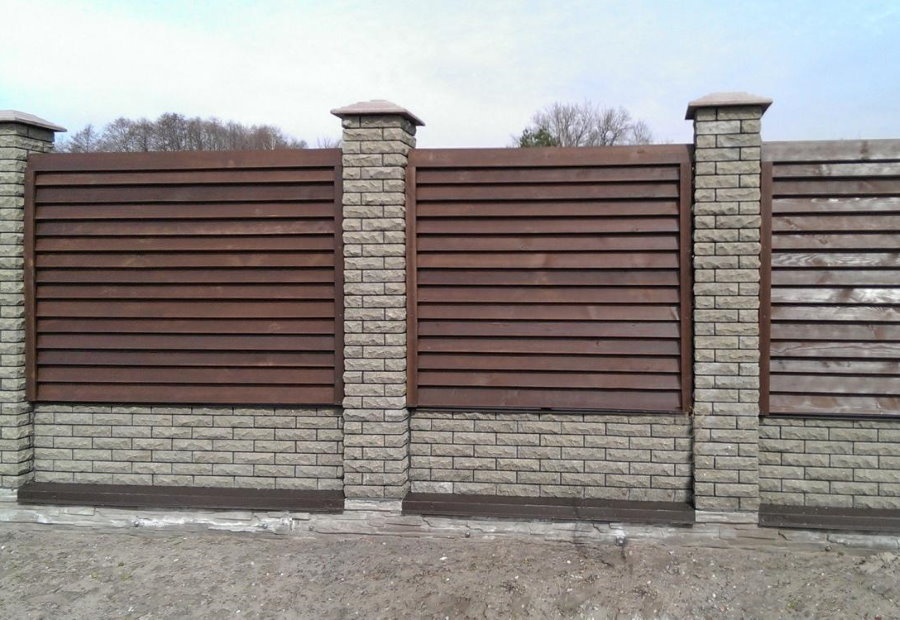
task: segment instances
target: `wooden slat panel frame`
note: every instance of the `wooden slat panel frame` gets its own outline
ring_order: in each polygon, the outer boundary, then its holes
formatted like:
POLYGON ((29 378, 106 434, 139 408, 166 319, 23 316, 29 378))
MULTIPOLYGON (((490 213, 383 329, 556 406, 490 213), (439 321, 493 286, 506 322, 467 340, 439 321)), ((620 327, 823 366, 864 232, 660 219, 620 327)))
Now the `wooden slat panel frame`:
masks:
MULTIPOLYGON (((693 173, 691 149, 689 145, 664 145, 647 147, 520 149, 419 149, 411 152, 406 180, 407 204, 407 345, 408 349, 407 402, 410 408, 419 407, 418 365, 418 292, 417 173, 418 168, 489 168, 600 166, 634 166, 677 165, 678 248, 677 265, 678 274, 679 342, 680 408, 657 413, 690 413, 693 399, 693 327, 692 306, 693 284, 692 261, 692 179, 693 173)), ((521 409, 523 407, 499 407, 485 406, 478 409, 488 410, 521 409)), ((472 406, 438 407, 429 404, 427 408, 468 409, 472 406)), ((580 412, 615 410, 614 409, 576 409, 580 412)), ((552 408, 558 411, 571 411, 571 407, 552 408)))
MULTIPOLYGON (((37 176, 43 172, 75 177, 82 175, 88 178, 95 170, 113 174, 130 172, 156 174, 168 172, 189 175, 193 172, 209 172, 234 170, 275 169, 302 174, 305 168, 315 172, 310 179, 297 179, 302 183, 321 183, 325 175, 333 189, 332 216, 334 229, 333 240, 329 245, 334 257, 330 266, 334 273, 333 288, 334 352, 334 381, 326 387, 334 396, 315 402, 276 402, 246 401, 215 396, 215 403, 236 405, 341 406, 343 398, 343 271, 342 203, 342 169, 340 149, 308 150, 133 153, 50 154, 30 155, 27 162, 24 208, 24 240, 25 340, 26 399, 30 401, 38 400, 37 334, 37 319, 36 210, 37 176)), ((144 403, 183 404, 177 400, 149 396, 147 386, 138 386, 142 393, 131 402, 144 403)), ((323 393, 317 385, 297 383, 295 392, 323 393)), ((185 386, 184 392, 206 391, 199 386, 185 386)), ((262 390, 243 385, 242 390, 247 393, 258 393, 262 390)), ((130 402, 118 391, 115 402, 130 402)), ((80 402, 104 402, 110 399, 101 398, 96 401, 74 398, 80 402)), ((277 184, 287 182, 280 176, 271 183, 277 184)), ((94 185, 108 185, 107 180, 94 185)), ((84 391, 84 384, 75 391, 84 391)), ((179 180, 174 186, 186 184, 179 180)))
POLYGON ((897 322, 896 293, 890 294, 890 277, 853 279, 852 273, 878 274, 877 269, 886 269, 885 274, 896 273, 897 236, 882 226, 848 218, 875 220, 882 213, 900 213, 900 140, 864 140, 764 143, 762 153, 761 213, 760 414, 790 417, 880 419, 900 417, 899 395, 884 387, 875 392, 872 384, 890 385, 890 380, 864 381, 868 372, 877 372, 879 377, 896 378, 898 361, 890 330, 877 327, 897 322), (772 393, 774 366, 781 372, 798 373, 796 383, 786 384, 783 376, 776 382, 781 386, 808 385, 810 392, 794 389, 772 393), (816 321, 824 334, 831 320, 848 327, 829 338, 813 337, 816 321), (805 267, 812 274, 834 268, 841 276, 804 281, 802 271, 805 267), (824 357, 820 363, 812 353, 818 344, 822 352, 843 344, 842 357, 824 357), (773 283, 784 270, 797 270, 776 286, 782 290, 773 292, 773 283), (829 380, 839 382, 829 390, 810 388, 829 380), (806 290, 818 295, 805 302, 799 293, 806 290), (869 334, 859 335, 867 323, 874 322, 869 334), (791 328, 798 322, 802 324, 793 338, 791 328), (773 250, 780 250, 788 255, 775 257, 773 250), (783 299, 781 306, 773 306, 773 300, 783 299), (872 296, 871 306, 860 305, 872 296), (775 210, 782 221, 776 227, 775 210), (848 382, 843 390, 840 384, 842 377, 848 382), (772 346, 776 332, 779 346, 772 346), (837 297, 836 291, 851 293, 837 297))

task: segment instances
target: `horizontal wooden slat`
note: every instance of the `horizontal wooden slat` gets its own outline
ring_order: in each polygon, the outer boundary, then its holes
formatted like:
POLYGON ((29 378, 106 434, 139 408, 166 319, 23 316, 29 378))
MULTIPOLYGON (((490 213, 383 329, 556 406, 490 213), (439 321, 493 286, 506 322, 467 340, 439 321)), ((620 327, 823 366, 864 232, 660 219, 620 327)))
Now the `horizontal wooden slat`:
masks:
POLYGON ((37 387, 37 400, 51 402, 193 404, 213 404, 232 405, 236 403, 268 405, 325 405, 334 401, 334 389, 332 385, 322 386, 232 385, 225 388, 220 385, 115 384, 39 383, 37 387))
POLYGON ((46 255, 52 253, 77 253, 86 254, 89 248, 91 253, 125 253, 132 258, 129 263, 138 263, 135 253, 143 254, 158 252, 189 252, 188 256, 204 252, 217 253, 216 259, 223 261, 222 268, 230 268, 229 257, 222 255, 231 252, 248 252, 252 256, 257 256, 260 263, 273 262, 274 253, 295 252, 314 252, 320 256, 305 255, 310 260, 327 261, 328 266, 333 266, 333 235, 317 235, 304 236, 280 235, 262 236, 236 236, 136 237, 53 237, 37 239, 36 246, 39 260, 49 260, 46 255))
POLYGON ((52 204, 101 203, 174 203, 248 201, 322 201, 333 200, 334 190, 332 184, 286 185, 276 185, 223 185, 219 186, 203 185, 190 186, 184 185, 166 187, 154 186, 90 187, 75 187, 57 188, 53 187, 37 188, 35 194, 36 205, 52 204))
POLYGON ((334 283, 334 268, 315 268, 307 269, 297 268, 275 269, 268 268, 230 269, 48 269, 40 270, 36 277, 37 283, 128 284, 150 284, 155 283, 190 284, 278 282, 283 283, 334 283))
MULTIPOLYGON (((615 235, 584 235, 580 234, 560 235, 541 234, 514 236, 489 235, 485 234, 462 236, 421 234, 417 240, 418 251, 423 253, 423 257, 432 252, 519 252, 528 252, 535 256, 545 252, 571 253, 588 251, 603 252, 615 252, 633 250, 648 252, 656 250, 678 250, 678 240, 676 236, 668 234, 615 235)), ((601 269, 610 262, 625 261, 626 257, 608 254, 601 256, 589 256, 590 263, 583 265, 601 269)), ((520 254, 513 258, 521 258, 520 254)), ((656 258, 660 262, 664 259, 656 258)))
POLYGON ((129 351, 82 349, 80 350, 43 350, 37 352, 37 364, 45 366, 49 365, 62 366, 70 365, 81 366, 147 367, 164 366, 212 367, 278 367, 301 368, 334 368, 334 355, 329 352, 293 352, 267 351, 263 352, 251 351, 217 351, 213 352, 195 351, 129 351))
POLYGON ((900 414, 900 396, 864 396, 830 395, 826 396, 782 394, 771 394, 770 399, 770 413, 775 414, 813 414, 827 416, 852 416, 861 415, 865 416, 894 415, 900 414))
POLYGON ((451 167, 476 168, 480 167, 549 166, 553 167, 590 166, 659 165, 685 163, 690 161, 689 147, 685 145, 654 145, 650 146, 634 146, 562 148, 556 147, 520 149, 490 148, 480 149, 414 149, 410 155, 410 164, 422 168, 451 167))
POLYGON ((55 186, 71 187, 80 186, 178 185, 217 184, 317 183, 327 182, 334 183, 334 167, 329 167, 317 168, 231 169, 178 171, 164 170, 149 172, 138 171, 124 172, 64 172, 56 173, 48 172, 37 176, 35 183, 36 187, 55 186))
POLYGON ((855 235, 818 233, 802 234, 796 234, 780 233, 773 236, 772 245, 774 250, 796 250, 801 249, 818 251, 839 250, 892 250, 900 246, 900 234, 888 234, 870 233, 855 235))
POLYGON ((554 372, 543 372, 525 371, 509 372, 495 371, 474 373, 466 370, 454 371, 442 370, 437 372, 424 370, 420 370, 418 378, 420 386, 446 386, 465 387, 476 386, 523 389, 530 388, 616 389, 665 390, 679 390, 679 378, 677 374, 647 374, 554 372))
POLYGON ((629 166, 586 167, 582 168, 569 167, 562 172, 557 168, 520 166, 508 168, 433 168, 425 167, 418 170, 416 180, 418 185, 479 184, 559 183, 562 174, 568 183, 597 183, 631 181, 676 181, 680 178, 678 166, 651 166, 647 167, 629 166))
POLYGON ((771 363, 771 372, 777 373, 828 374, 858 374, 862 375, 883 374, 893 374, 900 375, 900 363, 893 361, 828 360, 788 359, 773 359, 771 363))
POLYGON ((190 301, 108 301, 80 300, 78 301, 41 301, 36 304, 36 316, 41 317, 89 317, 106 318, 110 317, 157 318, 240 318, 244 317, 267 318, 330 318, 334 316, 334 303, 330 301, 216 301, 212 302, 200 300, 190 301))
POLYGON ((419 305, 418 314, 420 319, 470 319, 489 320, 493 319, 538 320, 653 321, 680 320, 680 313, 677 305, 630 306, 626 305, 601 305, 597 304, 569 305, 563 304, 541 305, 471 304, 439 304, 423 303, 419 305))
POLYGON ((877 323, 873 324, 809 323, 801 324, 777 323, 772 326, 771 337, 776 340, 783 339, 796 340, 869 341, 900 341, 900 325, 877 323))
POLYGON ((833 252, 823 247, 823 251, 816 253, 791 253, 780 251, 772 253, 772 267, 823 268, 829 267, 844 268, 853 268, 900 267, 900 252, 871 252, 865 247, 856 252, 833 252))
POLYGON ((892 195, 897 194, 900 187, 900 179, 859 178, 852 180, 795 180, 775 181, 773 190, 778 196, 869 196, 892 195))
POLYGON ((331 319, 260 319, 252 318, 230 319, 198 319, 112 318, 76 319, 58 318, 56 319, 39 319, 37 323, 38 331, 42 333, 92 333, 105 334, 109 333, 200 334, 335 334, 335 321, 331 319))
POLYGON ((677 232, 679 223, 676 218, 661 217, 599 218, 500 218, 487 220, 474 218, 466 219, 458 218, 422 218, 417 223, 417 230, 420 235, 439 234, 445 235, 456 234, 481 234, 488 230, 494 235, 523 234, 549 234, 596 233, 600 234, 623 233, 644 233, 677 232))
POLYGON ((281 235, 334 235, 334 219, 309 219, 297 220, 275 219, 254 220, 246 218, 238 220, 175 220, 171 221, 159 220, 154 221, 132 220, 77 221, 60 220, 56 221, 39 222, 36 227, 36 234, 40 237, 59 237, 150 236, 180 236, 281 235))
POLYGON ((532 251, 519 254, 509 253, 468 253, 459 255, 440 253, 423 253, 418 256, 418 263, 421 268, 486 269, 508 268, 523 269, 655 269, 678 268, 678 255, 674 252, 622 252, 598 254, 583 252, 550 252, 532 251))
POLYGON ((776 233, 785 232, 827 232, 831 231, 852 232, 869 232, 873 231, 888 232, 900 230, 900 215, 891 215, 879 214, 877 218, 867 213, 853 213, 855 214, 807 215, 792 215, 776 216, 772 218, 772 228, 776 233))
POLYGON ((439 285, 498 286, 545 286, 549 285, 570 286, 612 286, 635 285, 678 286, 678 273, 674 270, 625 270, 619 271, 579 270, 509 270, 443 269, 439 270, 421 269, 417 276, 419 284, 428 286, 439 285))
POLYGON ((626 338, 618 339, 569 339, 533 338, 529 339, 513 338, 478 338, 474 337, 444 338, 419 337, 419 349, 422 352, 471 353, 521 353, 552 354, 607 355, 641 355, 664 356, 679 355, 678 342, 666 340, 638 340, 626 338))
POLYGON ((678 186, 674 183, 609 183, 588 185, 568 184, 551 185, 547 184, 498 185, 418 186, 416 197, 420 201, 438 200, 442 201, 453 200, 465 201, 476 200, 492 201, 508 200, 611 199, 636 198, 675 198, 678 194, 678 186))
POLYGON ((260 168, 286 168, 333 167, 340 163, 341 149, 306 149, 300 150, 245 151, 198 151, 131 153, 40 154, 32 155, 29 160, 29 166, 37 172, 47 171, 62 172, 88 172, 170 170, 204 170, 260 168))
POLYGON ((841 285, 845 286, 876 285, 895 285, 900 283, 900 270, 888 269, 875 270, 853 269, 788 269, 782 268, 774 271, 772 275, 772 284, 776 286, 781 285, 807 285, 816 286, 841 285))
POLYGON ((771 355, 776 356, 797 357, 838 358, 858 358, 862 359, 879 358, 900 360, 900 343, 894 342, 840 342, 818 341, 772 340, 771 345, 771 355))
POLYGON ((570 200, 555 202, 504 201, 493 203, 439 202, 430 201, 417 203, 418 219, 437 217, 579 217, 652 216, 670 216, 678 214, 678 202, 671 200, 658 200, 601 201, 597 200, 581 201, 570 200))
POLYGON ((222 253, 213 252, 203 253, 183 253, 179 251, 165 254, 125 253, 70 253, 62 254, 40 253, 34 258, 38 269, 46 267, 73 268, 156 268, 191 267, 212 268, 297 267, 333 267, 335 259, 333 253, 325 252, 282 252, 265 254, 260 252, 222 253))
POLYGON ((496 408, 543 408, 554 409, 636 411, 663 412, 676 412, 680 406, 679 392, 666 392, 606 390, 500 389, 477 387, 425 387, 418 388, 419 407, 496 408))
POLYGON ((256 334, 252 335, 223 334, 194 334, 190 335, 178 334, 106 334, 102 339, 92 334, 64 334, 44 333, 37 336, 37 349, 105 349, 128 350, 212 350, 235 351, 241 350, 260 351, 323 351, 334 350, 334 336, 320 335, 313 336, 256 334))
POLYGON ((255 284, 201 285, 196 284, 184 285, 159 285, 153 284, 131 285, 89 285, 83 284, 37 285, 35 294, 37 300, 54 299, 92 299, 96 300, 117 299, 150 299, 154 300, 175 299, 204 299, 209 300, 232 299, 257 299, 264 297, 274 300, 288 299, 309 300, 323 300, 334 299, 334 284, 311 284, 307 285, 269 284, 260 282, 255 284))
POLYGON ((774 179, 795 178, 846 178, 887 176, 900 177, 900 161, 888 162, 866 163, 859 162, 841 163, 780 163, 774 169, 774 179))
POLYGON ((771 312, 773 320, 796 321, 808 321, 889 322, 893 323, 900 322, 900 307, 892 306, 815 306, 793 305, 775 305, 771 312))
POLYGON ((327 385, 333 382, 334 370, 328 368, 299 370, 295 368, 191 368, 187 367, 115 368, 107 368, 99 373, 94 367, 71 366, 48 366, 40 368, 42 383, 127 384, 238 385, 248 385, 262 384, 298 386, 307 385, 327 385))
POLYGON ((493 353, 471 354, 420 352, 419 357, 419 370, 442 370, 495 371, 510 370, 596 372, 634 372, 677 373, 679 369, 678 360, 674 357, 645 357, 609 356, 605 357, 564 355, 540 355, 528 353, 515 355, 491 354, 493 353))
POLYGON ((884 139, 886 140, 857 140, 765 142, 762 151, 763 160, 782 163, 793 162, 863 162, 883 160, 899 160, 896 140, 884 139))
POLYGON ((900 304, 900 288, 834 287, 830 288, 794 287, 782 287, 773 287, 771 299, 773 303, 835 304, 900 304))
POLYGON ((599 337, 674 338, 679 337, 679 325, 675 322, 597 322, 527 321, 504 322, 496 321, 434 321, 422 320, 417 331, 420 336, 451 336, 456 337, 469 336, 526 337, 599 337))
POLYGON ((770 388, 773 393, 826 394, 870 394, 891 395, 900 394, 900 376, 887 377, 849 376, 842 376, 838 377, 826 375, 820 376, 804 376, 773 374, 770 380, 770 388))
POLYGON ((776 215, 799 213, 839 213, 862 214, 876 212, 900 212, 900 197, 843 197, 809 198, 775 198, 772 202, 772 212, 776 215))
POLYGON ((287 219, 310 218, 332 218, 334 213, 334 202, 308 203, 200 203, 183 205, 163 204, 114 204, 40 205, 35 210, 35 221, 78 220, 127 220, 131 219, 144 220, 160 219, 167 220, 199 219, 203 220, 216 219, 287 219))
POLYGON ((444 287, 421 287, 417 296, 421 302, 492 303, 581 303, 589 304, 602 303, 624 304, 637 303, 678 303, 678 293, 677 289, 666 287, 610 287, 591 289, 564 287, 537 288, 533 287, 506 287, 483 290, 479 288, 442 286, 444 287))

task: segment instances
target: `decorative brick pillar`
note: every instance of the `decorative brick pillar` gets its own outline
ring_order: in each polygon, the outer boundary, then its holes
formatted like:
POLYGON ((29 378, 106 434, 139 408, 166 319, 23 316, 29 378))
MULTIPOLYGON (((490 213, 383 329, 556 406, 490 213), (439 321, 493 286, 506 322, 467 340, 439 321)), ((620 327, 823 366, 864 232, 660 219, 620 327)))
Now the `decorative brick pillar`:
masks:
POLYGON ((758 470, 759 434, 759 337, 761 118, 772 100, 744 93, 715 93, 689 103, 686 118, 694 121, 695 149, 695 190, 693 210, 694 240, 694 490, 697 519, 757 522, 759 502, 758 470))
POLYGON ((370 498, 400 501, 409 491, 409 414, 406 405, 407 351, 406 244, 406 170, 409 152, 414 148, 416 127, 424 123, 407 110, 387 101, 378 100, 358 103, 331 111, 343 121, 343 160, 344 320, 344 492, 348 499, 370 498))
POLYGON ((11 110, 2 110, 0 114, 0 488, 17 488, 33 478, 33 411, 26 399, 25 384, 24 246, 24 202, 26 178, 26 161, 29 154, 49 152, 53 147, 54 133, 65 129, 29 114, 11 110))

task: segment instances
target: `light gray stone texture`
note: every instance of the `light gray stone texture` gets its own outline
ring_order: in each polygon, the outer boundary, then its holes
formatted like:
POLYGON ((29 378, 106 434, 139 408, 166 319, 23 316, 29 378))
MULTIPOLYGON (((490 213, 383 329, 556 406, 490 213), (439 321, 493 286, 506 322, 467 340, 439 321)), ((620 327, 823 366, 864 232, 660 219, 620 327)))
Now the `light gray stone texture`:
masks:
POLYGON ((0 488, 16 488, 33 479, 33 457, 32 408, 26 400, 25 381, 24 245, 23 238, 26 165, 29 154, 49 152, 53 147, 54 131, 65 131, 60 127, 31 115, 11 110, 0 111, 0 245, 2 257, 2 279, 6 286, 0 287, 0 340, 3 344, 0 359, 0 476, 0 488))
POLYGON ((615 414, 460 412, 417 410, 411 418, 411 485, 414 492, 553 497, 566 497, 658 501, 689 501, 691 496, 691 420, 687 416, 615 414))
POLYGON ((422 122, 406 110, 387 101, 361 102, 332 112, 343 120, 343 210, 345 334, 344 411, 344 493, 350 499, 402 499, 409 490, 409 416, 406 399, 407 316, 406 279, 406 205, 405 182, 408 156, 415 144, 415 129, 422 122))
POLYGON ((759 259, 760 201, 759 120, 771 100, 740 93, 719 93, 690 102, 687 118, 694 120, 696 169, 694 204, 694 444, 694 502, 701 513, 730 514, 739 520, 754 520, 759 506, 758 462, 759 368, 759 259))

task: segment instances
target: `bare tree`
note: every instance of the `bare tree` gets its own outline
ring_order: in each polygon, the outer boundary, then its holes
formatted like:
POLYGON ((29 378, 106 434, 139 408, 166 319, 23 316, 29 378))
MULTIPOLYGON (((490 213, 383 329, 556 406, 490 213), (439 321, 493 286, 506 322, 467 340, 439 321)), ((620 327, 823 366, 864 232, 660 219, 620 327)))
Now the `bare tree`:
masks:
POLYGON ((551 146, 574 147, 603 146, 631 144, 646 144, 652 142, 652 133, 643 121, 633 119, 623 107, 610 108, 602 107, 587 100, 583 104, 571 103, 555 103, 534 114, 531 123, 516 140, 516 146, 551 146))
POLYGON ((109 123, 99 133, 90 124, 59 145, 56 150, 64 152, 131 152, 168 151, 276 149, 301 149, 307 147, 307 142, 289 136, 280 129, 270 125, 245 125, 234 122, 224 122, 215 118, 202 119, 198 117, 190 118, 175 113, 165 113, 155 120, 119 118, 109 123))
POLYGON ((316 148, 323 149, 332 149, 341 147, 342 141, 340 138, 324 137, 320 137, 316 139, 316 148))

